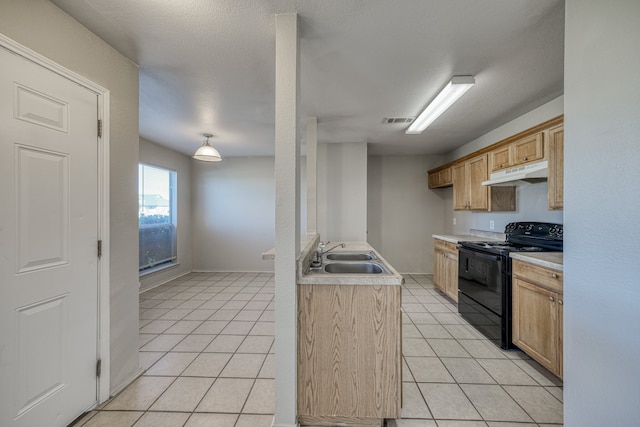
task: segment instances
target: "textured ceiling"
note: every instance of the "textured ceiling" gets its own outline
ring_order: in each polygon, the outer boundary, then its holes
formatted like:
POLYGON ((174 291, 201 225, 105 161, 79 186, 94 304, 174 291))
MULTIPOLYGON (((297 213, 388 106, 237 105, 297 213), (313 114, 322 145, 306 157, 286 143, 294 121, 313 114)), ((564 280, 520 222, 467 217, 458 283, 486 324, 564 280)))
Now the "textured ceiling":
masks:
POLYGON ((318 116, 318 142, 369 142, 369 154, 439 154, 447 152, 556 97, 563 93, 564 1, 558 0, 159 0, 55 0, 51 1, 140 66, 140 136, 191 155, 203 140, 201 133, 213 133, 212 143, 224 157, 274 155, 275 92, 275 14, 297 12, 300 19, 300 124, 308 117, 318 116), (452 75, 474 75, 477 84, 421 135, 405 135, 406 124, 382 124, 383 117, 416 116, 452 75))

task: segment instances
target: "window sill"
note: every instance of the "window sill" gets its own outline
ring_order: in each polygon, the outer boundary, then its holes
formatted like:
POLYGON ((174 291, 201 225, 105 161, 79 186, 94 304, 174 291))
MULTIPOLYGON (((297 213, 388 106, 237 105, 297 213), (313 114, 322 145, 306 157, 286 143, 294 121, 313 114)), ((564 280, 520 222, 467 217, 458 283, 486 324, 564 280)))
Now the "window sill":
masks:
POLYGON ((171 264, 158 266, 153 268, 147 269, 141 272, 139 272, 139 278, 149 277, 154 275, 158 273, 173 269, 174 269, 180 266, 180 262, 176 262, 171 264))

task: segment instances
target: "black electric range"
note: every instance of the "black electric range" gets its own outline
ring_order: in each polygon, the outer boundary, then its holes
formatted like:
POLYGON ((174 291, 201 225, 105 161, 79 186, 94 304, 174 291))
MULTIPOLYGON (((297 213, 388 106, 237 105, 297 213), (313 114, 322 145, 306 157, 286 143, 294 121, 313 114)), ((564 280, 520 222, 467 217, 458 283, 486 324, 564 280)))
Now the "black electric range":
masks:
POLYGON ((460 242, 459 248, 458 281, 458 312, 474 327, 503 349, 515 348, 511 338, 512 305, 511 298, 511 252, 530 252, 563 251, 563 226, 559 224, 536 222, 514 222, 507 225, 505 229, 506 241, 460 242))

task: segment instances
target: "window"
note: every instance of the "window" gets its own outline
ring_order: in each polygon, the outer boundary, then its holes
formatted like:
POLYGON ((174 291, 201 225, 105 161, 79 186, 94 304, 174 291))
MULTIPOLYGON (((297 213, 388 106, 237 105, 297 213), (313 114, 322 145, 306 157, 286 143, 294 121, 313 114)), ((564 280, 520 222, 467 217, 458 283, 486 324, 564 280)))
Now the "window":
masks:
POLYGON ((176 184, 176 172, 170 170, 148 165, 140 164, 139 169, 139 272, 143 272, 173 264, 177 261, 176 238, 176 196, 175 192, 176 184))

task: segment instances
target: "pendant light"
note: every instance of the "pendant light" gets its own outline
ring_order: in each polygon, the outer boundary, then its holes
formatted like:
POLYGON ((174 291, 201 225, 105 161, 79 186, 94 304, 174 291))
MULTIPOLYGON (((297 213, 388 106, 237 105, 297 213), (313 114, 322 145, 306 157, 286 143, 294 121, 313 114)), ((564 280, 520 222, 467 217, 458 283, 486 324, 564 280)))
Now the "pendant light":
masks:
POLYGON ((215 162, 222 161, 221 156, 217 150, 209 144, 209 140, 213 135, 208 133, 202 134, 206 139, 202 146, 200 146, 193 156, 195 159, 208 162, 215 162))

